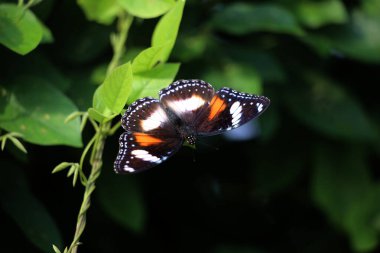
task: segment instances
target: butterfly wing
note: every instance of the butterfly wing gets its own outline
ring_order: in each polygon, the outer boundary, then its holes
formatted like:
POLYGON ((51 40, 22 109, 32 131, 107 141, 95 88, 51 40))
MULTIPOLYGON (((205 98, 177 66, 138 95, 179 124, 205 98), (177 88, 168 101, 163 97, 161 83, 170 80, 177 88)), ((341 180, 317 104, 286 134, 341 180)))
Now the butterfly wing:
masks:
POLYGON ((191 127, 195 128, 195 123, 209 105, 210 102, 215 93, 213 87, 209 84, 202 80, 192 79, 194 80, 179 80, 173 83, 166 88, 161 90, 159 94, 160 96, 160 101, 164 109, 170 114, 174 114, 172 118, 178 118, 181 124, 191 128, 191 127))
POLYGON ((161 106, 160 102, 156 99, 148 97, 137 100, 129 107, 121 119, 122 126, 126 131, 119 137, 119 151, 116 159, 114 163, 114 169, 116 173, 138 172, 152 167, 164 161, 178 150, 182 146, 183 140, 177 133, 174 127, 170 121, 166 113, 161 106))
POLYGON ((258 96, 246 93, 241 93, 229 88, 222 88, 216 92, 207 108, 203 113, 196 125, 196 130, 199 135, 212 135, 220 133, 224 131, 239 127, 247 122, 263 113, 270 103, 269 99, 263 96, 258 96))
POLYGON ((114 169, 116 173, 128 173, 139 172, 155 166, 161 163, 174 154, 182 145, 182 141, 177 138, 162 138, 153 135, 137 132, 132 133, 130 132, 124 132, 119 139, 119 144, 120 146, 118 154, 114 164, 114 169))

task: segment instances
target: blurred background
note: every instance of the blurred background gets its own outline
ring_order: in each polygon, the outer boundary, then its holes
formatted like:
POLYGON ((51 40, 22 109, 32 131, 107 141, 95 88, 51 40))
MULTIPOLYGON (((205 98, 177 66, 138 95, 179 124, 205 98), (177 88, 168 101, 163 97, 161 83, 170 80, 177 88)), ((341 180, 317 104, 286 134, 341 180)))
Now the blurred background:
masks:
MULTIPOLYGON (((201 78, 218 88, 228 86, 240 91, 266 95, 273 102, 266 112, 251 124, 233 134, 200 139, 195 150, 186 146, 166 162, 148 171, 134 175, 115 175, 112 166, 118 150, 118 140, 121 130, 107 140, 102 170, 87 218, 87 226, 78 252, 198 252, 221 253, 324 252, 375 252, 379 251, 380 213, 379 155, 380 105, 378 89, 380 78, 380 0, 302 0, 238 1, 216 0, 187 0, 177 40, 170 61, 182 63, 176 79, 201 78)), ((71 242, 83 191, 79 183, 74 189, 64 173, 51 175, 51 171, 60 161, 78 161, 82 149, 65 146, 44 146, 23 142, 28 151, 26 155, 9 142, 0 154, 0 193, 1 247, 4 252, 53 252, 50 244, 54 243, 61 248, 71 242)), ((81 8, 81 1, 44 0, 30 9, 51 31, 50 37, 45 33, 45 42, 23 57, 0 45, 0 88, 11 80, 20 93, 32 91, 38 101, 40 92, 54 92, 49 89, 41 91, 35 80, 53 83, 82 111, 91 106, 93 92, 104 79, 104 70, 113 55, 108 36, 115 30, 115 23, 101 24, 90 20, 81 8)), ((152 31, 158 19, 137 19, 132 25, 127 44, 127 59, 149 45, 152 31)), ((94 130, 89 126, 83 131, 83 141, 87 142, 94 130)), ((0 102, 0 124, 6 112, 3 98, 0 102)), ((5 26, 0 17, 0 33, 5 26)))

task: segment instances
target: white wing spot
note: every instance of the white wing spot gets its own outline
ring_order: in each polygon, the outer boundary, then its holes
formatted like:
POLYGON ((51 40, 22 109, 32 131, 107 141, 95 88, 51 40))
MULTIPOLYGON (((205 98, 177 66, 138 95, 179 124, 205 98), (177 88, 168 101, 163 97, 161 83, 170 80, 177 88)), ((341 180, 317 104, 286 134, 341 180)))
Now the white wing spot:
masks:
POLYGON ((133 172, 136 170, 132 168, 127 165, 124 165, 123 170, 129 172, 133 172))
POLYGON ((261 112, 263 109, 263 104, 261 103, 256 103, 257 108, 258 112, 261 112))
POLYGON ((145 161, 159 163, 161 159, 159 157, 151 155, 148 151, 144 150, 134 150, 130 153, 133 155, 137 158, 141 159, 145 161))
POLYGON ((172 108, 175 111, 180 114, 185 113, 196 110, 205 104, 205 100, 200 97, 196 95, 194 95, 188 99, 171 101, 168 102, 168 106, 172 108))
POLYGON ((232 125, 236 125, 240 122, 242 114, 240 113, 236 115, 234 115, 236 116, 232 118, 232 125))
POLYGON ((160 106, 159 108, 146 119, 141 121, 141 126, 144 131, 149 131, 158 128, 161 124, 162 123, 168 120, 168 119, 164 111, 160 106))
POLYGON ((230 109, 230 113, 233 114, 238 107, 240 106, 240 102, 238 101, 237 101, 233 103, 230 109))
POLYGON ((232 116, 232 125, 236 125, 240 122, 242 114, 242 107, 240 102, 238 101, 237 101, 233 103, 230 109, 230 113, 232 116))

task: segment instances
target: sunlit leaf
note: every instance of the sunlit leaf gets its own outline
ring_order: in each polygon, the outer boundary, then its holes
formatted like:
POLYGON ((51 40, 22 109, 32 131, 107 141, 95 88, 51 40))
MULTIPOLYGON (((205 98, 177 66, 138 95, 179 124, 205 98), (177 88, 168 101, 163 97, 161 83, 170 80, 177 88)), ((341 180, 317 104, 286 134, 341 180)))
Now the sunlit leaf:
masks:
POLYGON ((176 63, 167 63, 156 67, 148 71, 138 73, 134 75, 133 86, 132 90, 131 95, 128 100, 128 105, 134 101, 139 98, 145 97, 147 96, 158 97, 158 92, 163 88, 168 86, 174 79, 179 69, 180 64, 176 63))
POLYGON ((52 173, 56 173, 63 170, 72 165, 72 163, 67 162, 63 162, 59 164, 53 169, 52 173))
POLYGON ((25 153, 27 153, 27 151, 24 146, 17 138, 10 136, 9 139, 18 149, 25 153))
POLYGON ((111 24, 116 17, 118 12, 121 9, 119 5, 117 0, 95 0, 97 1, 89 0, 77 0, 78 3, 81 7, 85 13, 87 18, 90 20, 96 21, 102 24, 111 24))
POLYGON ((55 253, 61 253, 61 252, 57 246, 53 244, 52 246, 55 253))
POLYGON ((109 112, 106 114, 108 115, 102 114, 106 112, 100 112, 93 108, 89 108, 88 111, 89 117, 94 120, 98 122, 105 122, 110 120, 115 116, 118 114, 113 114, 110 112, 109 112))
POLYGON ((114 69, 110 74, 105 80, 103 84, 99 86, 94 95, 93 106, 96 110, 100 112, 104 115, 108 115, 119 114, 124 107, 126 103, 130 93, 132 89, 133 76, 132 75, 132 68, 129 62, 114 69))
POLYGON ((159 16, 167 12, 174 5, 175 1, 173 0, 117 0, 118 3, 126 10, 134 16, 142 18, 154 18, 159 16))
POLYGON ((178 32, 182 18, 183 11, 185 3, 185 0, 178 0, 174 7, 160 19, 153 33, 152 40, 152 47, 156 47, 161 46, 168 43, 171 45, 163 50, 165 50, 163 56, 162 62, 166 62, 170 54, 176 40, 178 32))
POLYGON ((166 59, 166 53, 168 49, 172 46, 172 42, 168 42, 168 43, 162 45, 150 47, 140 52, 133 61, 132 66, 133 72, 134 74, 147 71, 160 64, 164 63, 166 59))
POLYGON ((42 39, 43 31, 39 21, 30 10, 23 8, 14 4, 0 4, 0 43, 17 53, 24 55, 35 49, 42 39))

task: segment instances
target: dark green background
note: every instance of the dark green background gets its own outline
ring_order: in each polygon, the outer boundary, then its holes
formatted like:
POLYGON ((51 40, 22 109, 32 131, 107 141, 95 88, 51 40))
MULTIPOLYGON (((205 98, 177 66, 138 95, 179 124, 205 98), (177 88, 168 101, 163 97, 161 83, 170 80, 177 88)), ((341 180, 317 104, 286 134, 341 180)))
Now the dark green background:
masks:
MULTIPOLYGON (((378 87, 380 79, 380 0, 356 1, 207 1, 187 0, 177 41, 170 62, 182 62, 176 79, 197 78, 206 80, 216 87, 229 86, 245 92, 261 92, 271 99, 272 104, 258 120, 259 135, 254 139, 238 142, 229 141, 221 136, 202 139, 196 150, 185 147, 165 163, 141 174, 120 176, 113 173, 113 161, 117 153, 119 132, 106 142, 102 174, 88 214, 86 229, 79 252, 202 252, 219 253, 322 252, 375 252, 378 248, 380 224, 379 146, 380 106, 378 87)), ((47 242, 62 246, 71 243, 83 189, 79 184, 74 188, 64 174, 51 175, 51 169, 61 161, 77 161, 82 149, 59 146, 41 146, 25 143, 28 153, 26 157, 10 144, 0 153, 1 225, 1 249, 5 252, 40 252, 35 245, 46 240, 45 248, 51 248, 47 242), (58 242, 50 242, 53 233, 58 242), (5 203, 13 203, 11 207, 4 208, 5 203)), ((112 53, 108 38, 115 25, 102 25, 89 21, 75 1, 46 0, 31 9, 54 34, 54 43, 39 45, 37 49, 25 56, 20 56, 0 46, 0 84, 17 76, 35 75, 48 76, 63 85, 65 92, 82 111, 90 107, 93 92, 100 81, 95 72, 110 61, 112 53)), ((126 51, 130 53, 149 46, 151 33, 158 19, 136 19, 129 34, 126 51)), ((88 126, 82 135, 86 143, 93 132, 88 126)))

